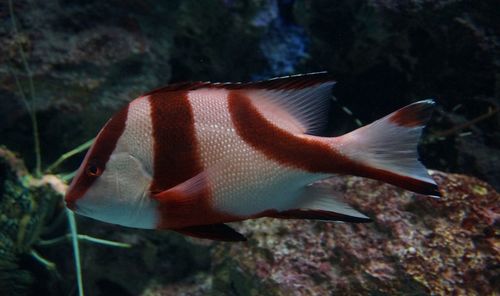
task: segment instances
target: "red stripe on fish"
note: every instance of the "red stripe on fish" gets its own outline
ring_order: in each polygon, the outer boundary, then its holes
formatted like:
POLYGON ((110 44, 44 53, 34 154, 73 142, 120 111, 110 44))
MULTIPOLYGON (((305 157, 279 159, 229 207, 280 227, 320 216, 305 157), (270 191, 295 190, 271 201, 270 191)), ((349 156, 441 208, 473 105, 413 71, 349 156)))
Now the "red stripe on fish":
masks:
POLYGON ((194 126, 192 110, 187 98, 187 93, 183 91, 177 92, 158 93, 150 96, 149 100, 151 108, 151 112, 153 132, 154 165, 153 166, 153 181, 150 188, 151 192, 160 192, 175 186, 200 173, 202 169, 198 154, 194 126))
POLYGON ((343 173, 355 175, 383 181, 402 188, 416 192, 422 194, 436 196, 441 196, 437 185, 426 181, 417 179, 410 176, 402 175, 385 170, 379 169, 365 165, 361 163, 353 161, 349 161, 345 166, 348 171, 342 171, 338 173, 343 173))
POLYGON ((410 128, 424 125, 430 118, 432 113, 432 109, 434 108, 434 103, 430 100, 414 103, 400 109, 392 114, 390 118, 391 122, 397 125, 406 127, 410 128), (429 102, 424 104, 423 102, 429 102))
POLYGON ((331 147, 325 143, 304 138, 297 136, 275 126, 270 122, 255 108, 250 99, 241 91, 231 91, 228 96, 228 101, 229 111, 234 125, 239 136, 249 144, 269 157, 278 161, 283 164, 292 166, 312 172, 334 172, 331 159, 335 156, 331 147))
POLYGON ((282 164, 291 166, 314 173, 349 174, 381 180, 397 186, 423 194, 434 195, 439 195, 436 184, 372 167, 346 157, 335 150, 335 140, 338 144, 343 138, 329 138, 330 144, 324 140, 306 135, 302 136, 294 135, 273 125, 254 107, 250 99, 241 91, 232 91, 228 97, 229 112, 238 135, 250 145, 270 158, 275 160, 282 164))
POLYGON ((104 171, 106 164, 115 148, 117 143, 125 128, 128 113, 129 105, 124 107, 108 121, 96 138, 89 152, 86 156, 79 170, 79 174, 74 178, 69 188, 65 198, 68 209, 74 209, 76 200, 82 197, 98 177, 87 174, 87 165, 94 165, 100 172, 104 171))
POLYGON ((187 227, 221 223, 244 220, 243 218, 219 212, 213 209, 211 202, 211 192, 209 184, 205 178, 197 192, 189 193, 184 192, 175 188, 159 193, 153 196, 160 204, 161 221, 158 227, 164 229, 181 230, 187 227))
POLYGON ((185 91, 173 91, 171 92, 161 92, 153 93, 149 98, 151 109, 154 143, 154 174, 150 190, 159 202, 160 219, 158 227, 171 229, 204 224, 213 224, 218 223, 225 219, 224 215, 213 210, 211 200, 211 193, 208 185, 194 196, 184 196, 180 193, 168 192, 168 190, 199 174, 203 169, 199 154, 192 109, 185 91), (185 201, 186 199, 198 201, 194 204, 185 201), (162 192, 167 192, 162 196, 162 192))
MULTIPOLYGON (((174 91, 162 93, 154 93, 148 98, 150 102, 154 144, 153 159, 153 180, 150 187, 150 191, 154 194, 167 190, 187 180, 201 172, 202 168, 198 155, 194 126, 193 114, 185 91, 174 91)), ((159 206, 160 216, 159 226, 164 229, 168 223, 167 213, 168 209, 163 202, 159 206)))

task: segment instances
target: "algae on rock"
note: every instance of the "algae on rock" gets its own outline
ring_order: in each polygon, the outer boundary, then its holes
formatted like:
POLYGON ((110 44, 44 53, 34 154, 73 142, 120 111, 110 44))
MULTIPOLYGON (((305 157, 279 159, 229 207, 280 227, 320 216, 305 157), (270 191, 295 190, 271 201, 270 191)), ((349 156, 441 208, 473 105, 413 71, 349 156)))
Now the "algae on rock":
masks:
POLYGON ((241 223, 239 230, 250 238, 247 244, 219 244, 213 253, 214 275, 214 288, 218 291, 231 290, 233 286, 245 285, 250 287, 246 290, 266 291, 271 295, 356 295, 377 294, 446 295, 454 293, 458 295, 491 295, 499 291, 495 282, 499 275, 500 251, 498 245, 500 214, 499 208, 500 196, 490 185, 471 177, 434 172, 433 176, 439 185, 443 198, 437 199, 423 196, 375 181, 356 177, 339 177, 323 181, 337 194, 343 194, 348 202, 373 219, 373 224, 329 223, 310 221, 263 219, 241 223))
POLYGON ((0 146, 0 295, 25 295, 35 281, 31 272, 19 266, 21 256, 32 256, 33 246, 40 238, 43 228, 54 215, 58 208, 62 208, 60 191, 56 191, 50 178, 38 181, 31 178, 24 167, 23 163, 10 151, 0 146))

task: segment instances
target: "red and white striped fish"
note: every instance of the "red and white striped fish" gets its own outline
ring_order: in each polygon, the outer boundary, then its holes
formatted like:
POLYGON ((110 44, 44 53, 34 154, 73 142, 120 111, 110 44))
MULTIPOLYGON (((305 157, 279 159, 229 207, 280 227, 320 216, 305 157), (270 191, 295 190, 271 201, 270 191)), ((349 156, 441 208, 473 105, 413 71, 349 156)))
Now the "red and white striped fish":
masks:
POLYGON ((425 123, 430 117, 434 103, 431 99, 416 102, 366 126, 339 137, 319 137, 318 133, 327 123, 332 87, 335 82, 325 73, 313 73, 250 83, 220 84, 200 82, 171 85, 148 93, 134 100, 111 118, 100 132, 85 158, 65 197, 67 207, 80 214, 107 222, 131 227, 169 229, 191 236, 230 241, 245 240, 245 237, 223 223, 263 217, 332 220, 354 222, 367 222, 369 218, 350 207, 341 198, 314 186, 314 182, 339 174, 348 174, 377 179, 418 193, 439 196, 437 185, 417 158, 417 143, 425 123))

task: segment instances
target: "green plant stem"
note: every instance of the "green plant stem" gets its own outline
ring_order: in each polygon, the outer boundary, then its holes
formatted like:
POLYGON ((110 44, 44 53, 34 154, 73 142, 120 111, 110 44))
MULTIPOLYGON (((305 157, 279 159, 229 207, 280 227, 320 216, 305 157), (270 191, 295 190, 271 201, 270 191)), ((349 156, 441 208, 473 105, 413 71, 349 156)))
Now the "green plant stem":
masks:
POLYGON ((40 177, 42 176, 41 169, 41 156, 40 139, 39 135, 37 119, 36 112, 31 112, 31 118, 33 131, 34 135, 33 134, 35 148, 36 164, 35 171, 35 175, 36 177, 40 177))
POLYGON ((92 144, 94 140, 95 139, 91 139, 68 152, 65 153, 58 158, 55 162, 48 166, 48 167, 45 172, 51 172, 66 160, 77 154, 81 153, 83 151, 87 150, 92 144))
POLYGON ((47 260, 40 255, 34 250, 31 250, 30 255, 34 258, 47 268, 48 270, 52 271, 56 270, 56 266, 54 263, 47 260))
POLYGON ((80 254, 79 250, 78 237, 76 222, 74 215, 72 211, 68 209, 66 209, 68 219, 70 228, 70 233, 72 238, 72 242, 74 254, 75 267, 76 273, 78 292, 78 296, 83 296, 84 294, 83 289, 83 285, 81 267, 80 254))
POLYGON ((29 111, 27 112, 31 112, 31 108, 24 92, 21 85, 17 75, 14 70, 12 70, 10 63, 7 63, 7 66, 8 70, 12 76, 13 76, 15 81, 16 87, 27 110, 29 111))
MULTIPOLYGON (((79 240, 97 244, 113 247, 125 248, 129 248, 132 246, 131 245, 127 243, 123 243, 100 239, 85 235, 78 234, 77 236, 79 240)), ((72 236, 71 234, 67 234, 57 238, 46 240, 41 241, 36 245, 43 246, 51 246, 59 244, 67 241, 71 241, 72 240, 72 236)))
MULTIPOLYGON (((28 77, 29 86, 30 94, 30 103, 29 105, 25 95, 22 96, 24 101, 27 106, 31 106, 28 110, 32 124, 34 145, 35 155, 35 176, 40 178, 41 174, 41 156, 40 139, 36 113, 35 90, 32 72, 27 61, 27 58, 22 46, 20 44, 18 48, 22 63, 28 77)), ((11 21, 14 34, 17 35, 19 34, 16 22, 13 6, 12 0, 9 0, 9 12, 11 17, 11 21)), ((16 85, 21 86, 18 80, 16 76, 16 85)))
POLYGON ((77 171, 76 169, 74 172, 73 170, 73 172, 62 175, 60 175, 61 180, 66 181, 64 182, 68 182, 70 180, 76 175, 77 171))

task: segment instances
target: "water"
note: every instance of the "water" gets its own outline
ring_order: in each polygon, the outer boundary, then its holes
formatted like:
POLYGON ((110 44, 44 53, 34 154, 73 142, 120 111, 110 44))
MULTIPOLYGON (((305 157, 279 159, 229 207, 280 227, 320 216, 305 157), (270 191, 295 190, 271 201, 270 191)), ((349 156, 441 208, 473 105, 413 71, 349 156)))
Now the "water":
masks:
POLYGON ((80 152, 51 167, 65 153, 94 138, 104 123, 122 106, 140 94, 165 84, 186 81, 248 81, 301 73, 328 71, 337 81, 327 134, 339 135, 357 128, 357 119, 365 125, 409 103, 433 97, 438 104, 419 147, 422 163, 435 170, 466 175, 433 174, 445 197, 438 201, 368 180, 351 178, 328 181, 357 209, 375 220, 369 224, 331 224, 309 221, 258 220, 231 225, 249 237, 249 243, 214 243, 187 238, 172 232, 128 229, 77 216, 79 233, 132 245, 129 249, 80 241, 84 291, 89 295, 208 295, 443 294, 494 294, 500 256, 496 247, 500 180, 500 130, 498 90, 498 4, 494 1, 290 1, 103 1, 47 1, 5 0, 0 5, 0 146, 2 194, 0 201, 0 295, 78 295, 70 239, 47 245, 42 242, 60 237, 68 232, 64 206, 52 187, 65 189, 59 178, 69 180, 85 154, 80 152), (35 189, 33 177, 54 173, 59 179, 47 179, 42 183, 54 185, 35 189), (32 116, 36 116, 40 153, 37 161, 32 116), (13 158, 25 161, 26 171, 12 162, 13 158), (15 158, 6 149, 17 152, 15 158))

